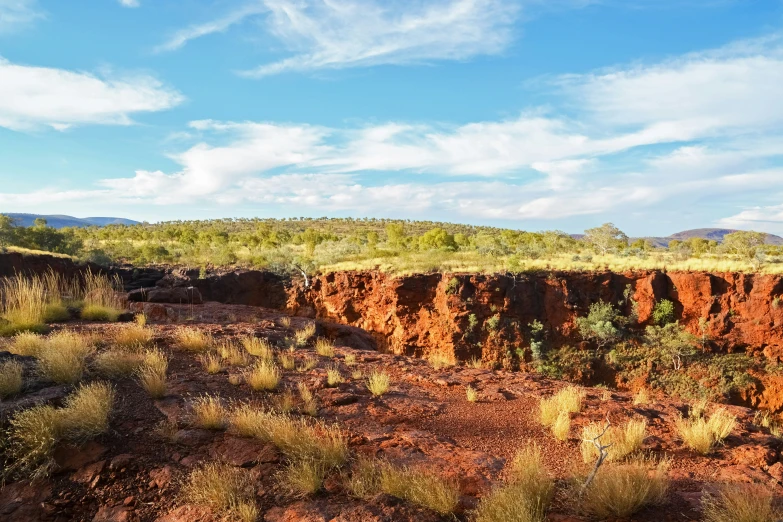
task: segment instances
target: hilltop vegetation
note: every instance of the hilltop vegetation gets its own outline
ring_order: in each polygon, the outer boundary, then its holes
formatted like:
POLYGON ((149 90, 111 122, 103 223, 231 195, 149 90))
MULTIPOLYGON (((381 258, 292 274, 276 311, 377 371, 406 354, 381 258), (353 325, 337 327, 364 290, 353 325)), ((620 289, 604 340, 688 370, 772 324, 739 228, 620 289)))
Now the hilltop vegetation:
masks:
POLYGON ((694 237, 682 241, 674 240, 665 248, 657 247, 645 239, 632 240, 612 224, 586 230, 584 237, 576 238, 561 231, 534 232, 437 222, 346 218, 234 219, 165 222, 156 224, 114 225, 100 227, 54 229, 40 218, 32 227, 18 227, 11 218, 0 215, 0 247, 14 246, 65 254, 103 264, 126 262, 141 265, 165 263, 205 267, 240 266, 286 271, 300 266, 304 271, 377 268, 394 272, 443 271, 517 271, 547 269, 580 270, 611 269, 615 270, 660 268, 725 271, 783 271, 783 247, 765 244, 766 233, 738 232, 725 235, 722 242, 694 237))

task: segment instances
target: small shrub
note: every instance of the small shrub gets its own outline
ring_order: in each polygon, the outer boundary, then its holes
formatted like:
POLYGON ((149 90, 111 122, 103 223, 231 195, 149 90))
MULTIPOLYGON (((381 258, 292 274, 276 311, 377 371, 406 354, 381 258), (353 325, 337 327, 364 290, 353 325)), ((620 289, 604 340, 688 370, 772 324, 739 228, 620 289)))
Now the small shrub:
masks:
POLYGON ((706 455, 713 451, 715 445, 721 442, 729 435, 736 425, 736 417, 728 413, 725 409, 721 408, 714 412, 708 419, 704 417, 686 419, 682 418, 677 419, 675 425, 680 437, 687 446, 701 454, 706 455))
POLYGON ((772 504, 773 498, 772 494, 762 486, 754 484, 738 485, 725 485, 719 489, 716 496, 707 494, 702 498, 703 522, 770 522, 783 518, 783 512, 774 509, 772 504))
POLYGON ((182 494, 185 500, 190 503, 208 506, 221 515, 246 522, 253 522, 257 520, 259 514, 255 502, 255 487, 253 478, 249 471, 222 463, 207 463, 193 470, 183 488, 182 494))
POLYGON ((0 400, 17 394, 22 390, 23 384, 23 366, 18 361, 13 360, 0 364, 0 400))
POLYGON ((294 333, 294 337, 295 341, 297 347, 302 347, 306 346, 310 339, 315 335, 316 329, 316 325, 313 323, 309 323, 303 328, 298 330, 294 333))
POLYGON ((183 327, 179 327, 175 332, 174 336, 175 336, 176 345, 183 350, 194 352, 202 352, 206 351, 214 345, 214 341, 211 335, 195 328, 183 327))
POLYGON ((472 386, 468 385, 466 388, 466 395, 467 399, 469 402, 474 403, 478 401, 479 397, 478 391, 474 388, 472 386))
POLYGON ((666 299, 662 299, 654 305, 654 308, 652 314, 653 321, 660 326, 675 322, 675 310, 674 303, 671 301, 666 299))
POLYGON ((310 459, 297 459, 288 463, 288 464, 278 476, 281 485, 294 495, 301 496, 311 495, 319 491, 323 486, 324 479, 328 471, 322 462, 310 459))
POLYGON ((334 357, 335 353, 334 346, 332 342, 324 338, 319 337, 316 341, 315 346, 315 350, 318 355, 326 357, 334 357))
POLYGON ((570 432, 570 427, 571 421, 569 412, 564 411, 560 411, 557 418, 551 428, 552 432, 556 439, 562 441, 566 441, 570 432))
POLYGON ((218 397, 210 396, 202 396, 193 401, 191 406, 195 424, 203 429, 214 430, 219 430, 225 428, 227 415, 224 405, 218 397))
POLYGON ((446 294, 451 295, 455 294, 458 292, 459 286, 459 281, 456 277, 452 277, 448 282, 445 290, 446 294))
POLYGON ((276 389, 282 377, 280 371, 274 363, 266 360, 261 360, 255 364, 252 368, 244 373, 244 378, 248 385, 255 390, 269 391, 276 389))
POLYGON ((332 387, 336 386, 339 384, 345 382, 340 372, 339 367, 333 366, 327 369, 327 386, 332 387))
MULTIPOLYGON (((151 344, 154 336, 153 329, 137 323, 125 325, 115 333, 113 341, 116 346, 126 348, 132 348, 140 346, 147 346, 151 344)), ((136 317, 145 317, 140 314, 136 317)))
MULTIPOLYGON (((646 435, 647 421, 643 420, 631 420, 624 426, 610 426, 601 439, 602 445, 610 445, 607 451, 607 461, 619 461, 640 450, 646 435)), ((603 425, 592 423, 583 428, 581 450, 584 462, 588 463, 593 462, 599 457, 598 450, 591 441, 605 430, 603 425)))
POLYGON ((111 378, 120 378, 129 376, 135 373, 143 361, 143 356, 138 353, 131 353, 120 350, 108 350, 98 354, 93 360, 92 365, 99 374, 111 378))
POLYGON ((664 500, 668 487, 667 473, 669 465, 668 461, 660 461, 650 473, 651 463, 645 460, 624 464, 609 464, 601 467, 592 482, 584 492, 581 503, 586 513, 602 520, 613 518, 626 518, 635 513, 645 506, 660 504, 664 500))
POLYGON ((390 378, 388 374, 382 371, 374 370, 367 379, 367 387, 373 396, 378 397, 383 395, 388 391, 390 384, 390 378))
POLYGON ((221 358, 216 354, 209 354, 201 356, 200 360, 205 371, 209 374, 216 374, 220 372, 222 368, 221 358))

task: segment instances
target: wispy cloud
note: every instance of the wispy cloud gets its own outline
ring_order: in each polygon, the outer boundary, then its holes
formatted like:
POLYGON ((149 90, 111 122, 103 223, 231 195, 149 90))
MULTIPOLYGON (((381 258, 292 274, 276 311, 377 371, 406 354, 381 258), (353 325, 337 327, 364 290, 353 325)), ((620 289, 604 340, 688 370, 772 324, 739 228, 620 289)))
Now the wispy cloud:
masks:
POLYGON ((176 32, 168 39, 163 43, 155 48, 155 52, 163 52, 176 50, 186 45, 189 41, 215 33, 223 32, 232 26, 241 22, 247 18, 268 11, 261 1, 244 6, 218 18, 204 23, 192 25, 176 32))
POLYGON ((113 124, 126 125, 132 123, 131 115, 135 113, 160 111, 173 107, 185 99, 178 91, 166 86, 152 76, 142 75, 123 77, 101 77, 88 73, 52 68, 15 64, 0 58, 0 126, 14 130, 30 130, 48 126, 61 131, 73 125, 92 124, 113 124))
POLYGON ((123 7, 134 8, 140 7, 140 5, 141 5, 139 0, 118 0, 119 2, 123 7))
POLYGON ((0 34, 8 32, 16 31, 28 25, 37 19, 43 18, 44 14, 37 4, 37 0, 0 0, 0 34))

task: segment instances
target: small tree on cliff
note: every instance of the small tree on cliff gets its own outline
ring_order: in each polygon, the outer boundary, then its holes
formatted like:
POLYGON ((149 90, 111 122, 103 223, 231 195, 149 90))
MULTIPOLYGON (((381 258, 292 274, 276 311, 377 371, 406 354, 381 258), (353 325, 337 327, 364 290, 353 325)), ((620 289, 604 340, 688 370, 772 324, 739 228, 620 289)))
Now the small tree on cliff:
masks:
POLYGON ((692 356, 696 353, 697 338, 686 330, 677 321, 660 326, 648 326, 645 331, 645 344, 657 351, 665 358, 670 359, 672 366, 675 370, 680 370, 684 364, 684 360, 692 356))
POLYGON ((606 254, 617 249, 626 247, 628 243, 628 236, 612 223, 606 223, 601 226, 585 230, 585 234, 584 241, 591 245, 595 250, 601 254, 606 254))
POLYGON ((622 336, 620 328, 625 321, 618 310, 612 304, 599 301, 591 305, 587 316, 576 319, 577 326, 583 339, 595 342, 599 349, 601 349, 620 340, 622 336))

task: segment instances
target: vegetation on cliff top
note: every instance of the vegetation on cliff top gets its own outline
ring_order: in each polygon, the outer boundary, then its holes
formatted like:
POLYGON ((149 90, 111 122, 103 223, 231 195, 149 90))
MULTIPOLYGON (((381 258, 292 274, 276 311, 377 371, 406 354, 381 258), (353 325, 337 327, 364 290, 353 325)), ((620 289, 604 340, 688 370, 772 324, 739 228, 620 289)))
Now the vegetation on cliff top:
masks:
POLYGON ((308 272, 380 268, 387 272, 406 273, 436 271, 485 272, 543 270, 608 270, 649 269, 783 272, 783 247, 764 244, 766 234, 753 232, 737 232, 726 235, 722 243, 699 238, 672 241, 667 248, 659 248, 644 239, 632 240, 612 223, 586 230, 583 237, 577 238, 560 231, 534 232, 436 222, 375 219, 228 219, 98 227, 53 229, 40 219, 31 227, 17 227, 11 219, 0 214, 0 247, 12 246, 63 254, 104 264, 120 261, 141 265, 161 263, 195 266, 241 266, 286 271, 298 266, 308 272))

